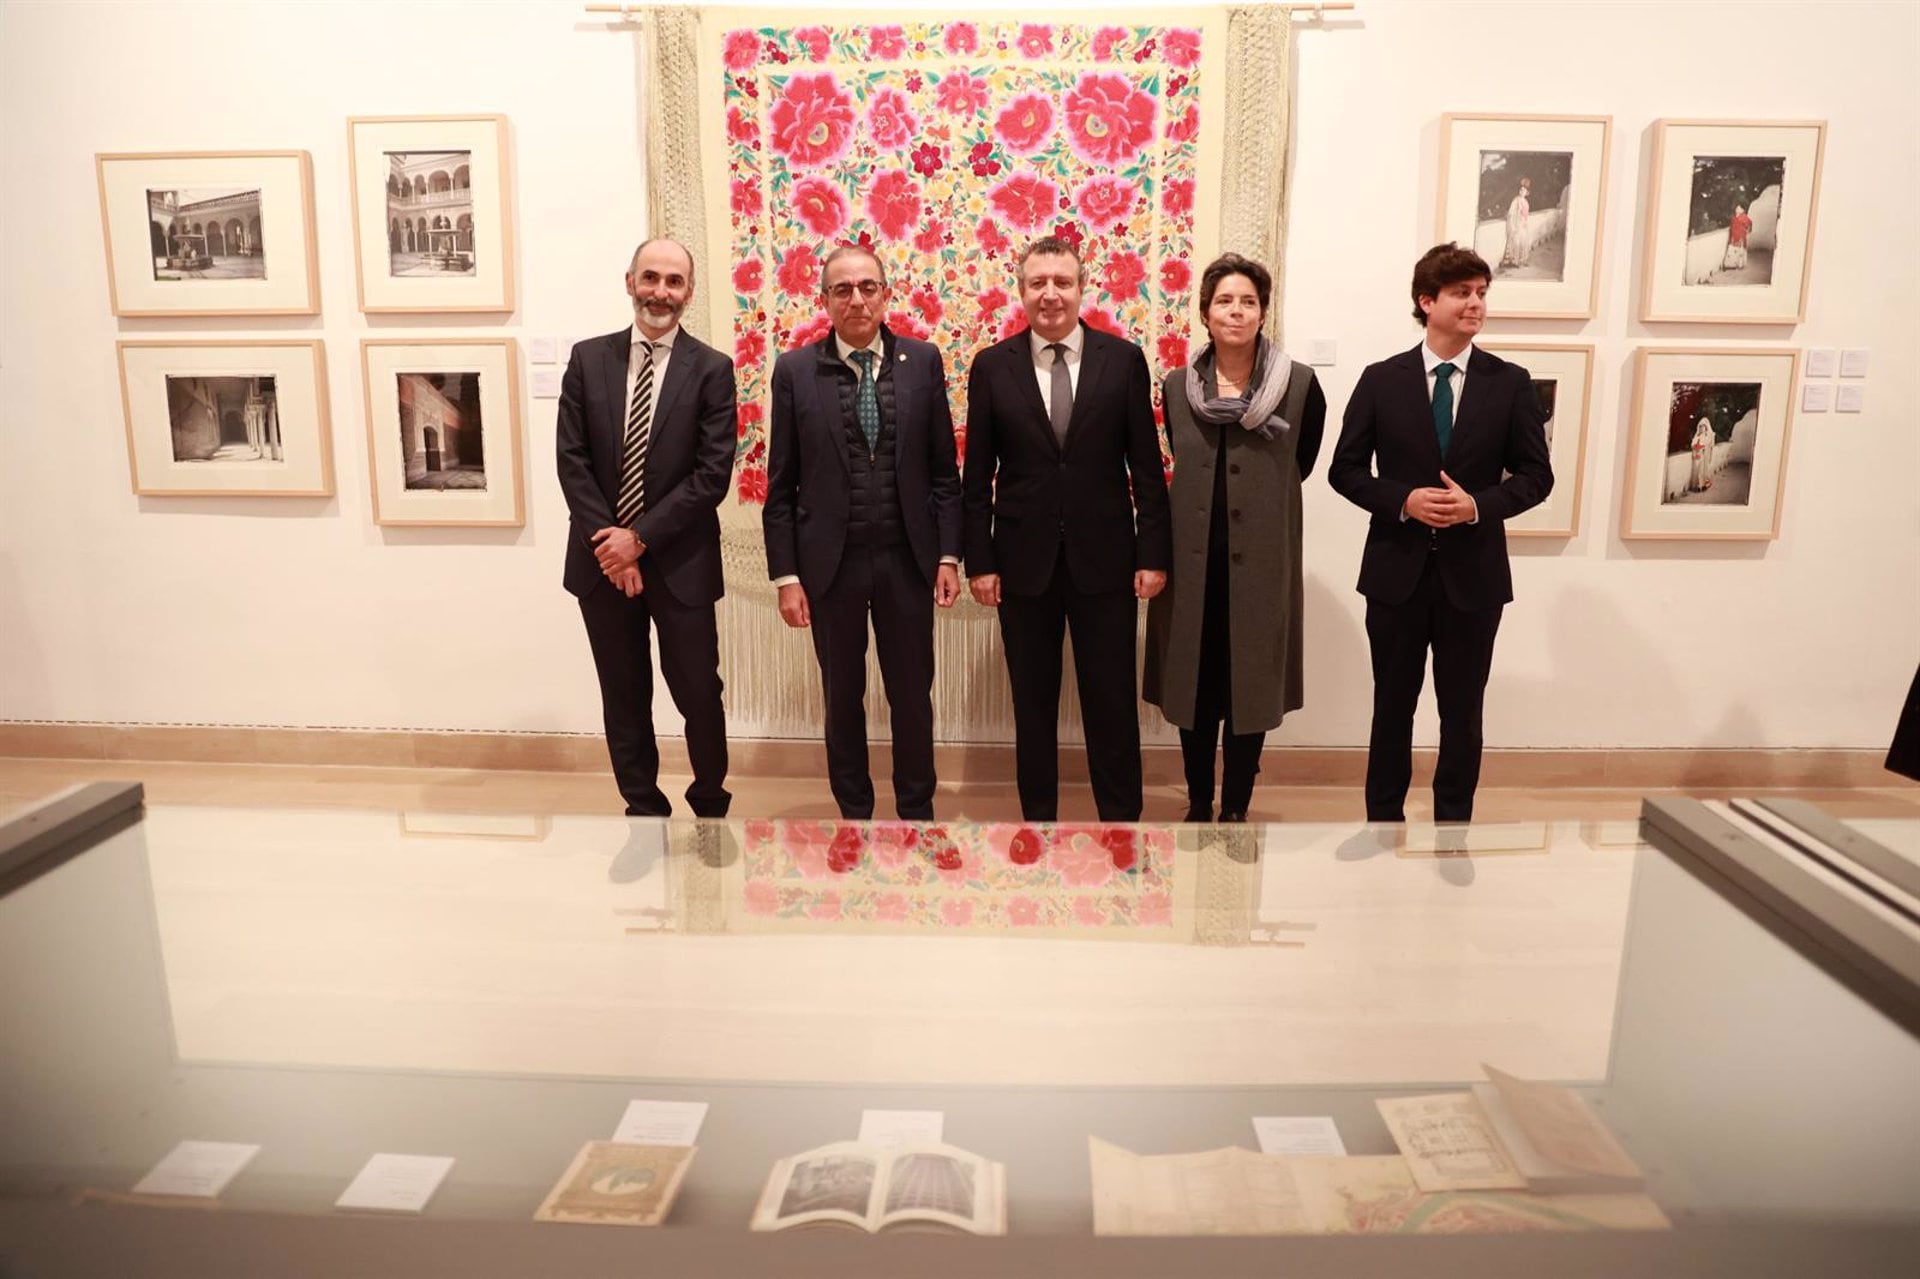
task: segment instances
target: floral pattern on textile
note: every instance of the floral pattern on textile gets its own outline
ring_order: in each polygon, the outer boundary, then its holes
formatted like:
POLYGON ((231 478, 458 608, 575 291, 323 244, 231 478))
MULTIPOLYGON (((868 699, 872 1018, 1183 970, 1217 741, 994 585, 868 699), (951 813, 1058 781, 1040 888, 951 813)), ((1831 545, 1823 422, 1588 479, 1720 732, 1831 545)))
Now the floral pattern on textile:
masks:
POLYGON ((745 823, 743 910, 749 916, 814 924, 873 925, 956 931, 1014 932, 1037 929, 1126 930, 1129 938, 1157 933, 1172 938, 1174 831, 1077 823, 915 825, 909 823, 792 819, 745 823))
MULTIPOLYGON (((1089 325, 1141 344, 1158 379, 1187 345, 1192 290, 1202 33, 1187 28, 1009 20, 812 25, 731 30, 720 38, 728 191, 732 330, 742 406, 736 493, 744 503, 765 501, 765 413, 744 410, 769 403, 772 356, 831 331, 818 299, 820 260, 834 244, 858 243, 880 256, 893 289, 887 322, 897 331, 934 341, 945 354, 959 447, 964 454, 965 385, 973 353, 1026 327, 1011 269, 1019 245, 1040 235, 1058 235, 1078 245, 1089 272, 1082 313, 1089 325)), ((994 916, 1002 923, 1027 915, 1037 927, 1065 922, 1036 905, 994 916)))

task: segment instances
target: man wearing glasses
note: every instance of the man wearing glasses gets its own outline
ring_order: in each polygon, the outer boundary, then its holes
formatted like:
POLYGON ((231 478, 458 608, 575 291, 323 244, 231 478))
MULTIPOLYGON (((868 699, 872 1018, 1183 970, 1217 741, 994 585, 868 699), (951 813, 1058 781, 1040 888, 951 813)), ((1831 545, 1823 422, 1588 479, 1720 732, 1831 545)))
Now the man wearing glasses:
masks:
POLYGON ((890 332, 883 322, 890 293, 883 266, 874 254, 857 246, 841 246, 824 259, 822 294, 834 331, 821 341, 779 356, 773 374, 767 498, 762 518, 767 554, 782 619, 791 627, 810 628, 823 682, 829 782, 842 818, 870 819, 876 801, 868 763, 865 703, 868 629, 871 624, 891 719, 895 810, 900 819, 932 820, 935 786, 932 705, 934 606, 949 608, 958 597, 961 514, 956 449, 942 358, 935 346, 890 332))

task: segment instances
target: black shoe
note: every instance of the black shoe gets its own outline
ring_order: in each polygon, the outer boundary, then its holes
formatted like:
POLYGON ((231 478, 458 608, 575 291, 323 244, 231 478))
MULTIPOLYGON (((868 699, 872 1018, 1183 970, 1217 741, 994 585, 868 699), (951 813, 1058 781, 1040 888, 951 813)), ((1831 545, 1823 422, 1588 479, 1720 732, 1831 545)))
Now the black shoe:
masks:
POLYGON ((1197 824, 1210 823, 1213 819, 1212 811, 1210 806, 1191 806, 1181 821, 1186 823, 1197 824))
POLYGON ((1218 816, 1217 821, 1221 823, 1232 824, 1245 824, 1248 819, 1245 811, 1231 811, 1222 810, 1218 816))

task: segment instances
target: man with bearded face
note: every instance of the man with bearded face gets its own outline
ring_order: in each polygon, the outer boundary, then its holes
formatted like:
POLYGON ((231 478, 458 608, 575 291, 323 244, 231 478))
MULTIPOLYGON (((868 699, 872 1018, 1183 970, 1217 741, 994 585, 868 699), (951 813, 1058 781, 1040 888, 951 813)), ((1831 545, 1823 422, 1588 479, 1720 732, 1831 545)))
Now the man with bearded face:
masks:
POLYGON ((736 388, 732 361, 678 327, 694 285, 692 256, 677 242, 655 238, 638 247, 625 278, 635 322, 622 330, 576 344, 563 379, 556 426, 559 479, 571 516, 563 584, 579 601, 600 683, 609 756, 629 816, 666 816, 672 807, 658 785, 659 755, 653 731, 650 629, 659 635, 661 673, 683 718, 692 779, 685 796, 695 816, 724 817, 731 797, 724 786, 728 759, 714 604, 724 594, 717 509, 730 484, 736 438, 736 388))

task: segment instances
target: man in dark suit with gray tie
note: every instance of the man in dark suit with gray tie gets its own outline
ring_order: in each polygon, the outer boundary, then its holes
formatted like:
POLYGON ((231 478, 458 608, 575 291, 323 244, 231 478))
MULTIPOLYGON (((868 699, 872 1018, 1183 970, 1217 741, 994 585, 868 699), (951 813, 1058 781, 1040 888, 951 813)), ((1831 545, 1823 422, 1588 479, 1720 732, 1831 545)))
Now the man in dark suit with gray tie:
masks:
POLYGON ((1413 268, 1414 317, 1426 328, 1421 345, 1364 369, 1351 396, 1328 472, 1333 488, 1371 514, 1357 589, 1364 595, 1375 688, 1365 794, 1368 821, 1401 822, 1411 775, 1412 725, 1430 648, 1441 724, 1439 755, 1433 782, 1436 821, 1470 821, 1482 754, 1482 708, 1497 629, 1513 590, 1502 522, 1545 500, 1553 483, 1541 409, 1527 370, 1473 346, 1485 317, 1491 270, 1474 251, 1446 243, 1428 251, 1413 268))
POLYGON ((773 370, 767 498, 762 518, 769 569, 778 591, 780 614, 790 627, 810 628, 822 675, 829 784, 843 818, 868 819, 876 806, 866 737, 866 657, 870 622, 891 717, 895 811, 901 819, 932 820, 935 783, 932 704, 934 607, 949 608, 958 597, 961 514, 956 450, 942 356, 931 344, 893 333, 883 322, 890 291, 882 262, 865 248, 846 244, 829 252, 822 268, 822 298, 834 330, 818 342, 780 355, 773 370))
POLYGON ((1164 589, 1171 553, 1171 523, 1147 363, 1139 346, 1089 327, 1078 318, 1086 273, 1074 243, 1045 237, 1028 246, 1018 261, 1020 295, 1030 328, 979 352, 970 371, 964 491, 966 567, 975 600, 998 609, 1015 714, 1017 783, 1024 819, 1049 822, 1057 817, 1057 732, 1063 637, 1071 632, 1092 791, 1102 821, 1138 821, 1143 804, 1135 657, 1138 605, 1164 589))
POLYGON ((683 721, 693 779, 685 796, 695 816, 722 817, 728 812, 726 727, 719 670, 715 604, 724 592, 717 509, 729 486, 736 442, 736 390, 732 361, 678 327, 694 286, 691 254, 674 240, 654 239, 638 247, 624 281, 634 309, 633 326, 576 344, 563 379, 556 426, 559 479, 571 516, 563 584, 579 601, 598 675, 610 759, 629 815, 666 816, 672 807, 658 785, 659 757, 652 724, 652 664, 649 626, 659 637, 661 672, 683 721))

